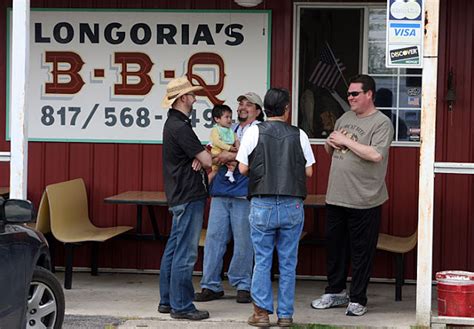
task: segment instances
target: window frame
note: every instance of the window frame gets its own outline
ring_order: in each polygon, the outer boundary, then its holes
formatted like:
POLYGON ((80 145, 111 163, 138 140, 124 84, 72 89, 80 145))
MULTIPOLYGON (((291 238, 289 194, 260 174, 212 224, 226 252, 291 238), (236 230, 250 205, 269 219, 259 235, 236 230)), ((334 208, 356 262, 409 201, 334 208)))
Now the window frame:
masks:
MULTIPOLYGON (((300 18, 302 9, 329 9, 333 8, 338 9, 363 9, 363 25, 361 29, 362 36, 360 40, 361 44, 360 48, 362 52, 359 57, 360 61, 359 65, 361 69, 361 73, 367 74, 368 70, 369 52, 369 44, 368 40, 369 26, 369 9, 386 9, 386 3, 375 2, 365 3, 348 3, 344 2, 340 3, 320 2, 316 3, 300 2, 293 2, 293 59, 292 63, 293 67, 292 78, 293 80, 292 85, 293 95, 299 95, 299 73, 300 25, 300 18)), ((291 123, 298 127, 299 96, 298 97, 292 97, 292 106, 291 123)), ((420 147, 421 143, 418 141, 393 141, 391 146, 410 147, 420 147)), ((324 145, 326 139, 322 138, 309 138, 311 145, 324 145)), ((400 78, 406 74, 401 75, 399 69, 397 69, 397 85, 399 90, 399 82, 400 78)), ((399 91, 397 90, 397 108, 399 111, 398 105, 399 91)), ((373 76, 382 76, 382 74, 376 74, 373 76)), ((422 108, 420 108, 420 116, 421 114, 422 108)))

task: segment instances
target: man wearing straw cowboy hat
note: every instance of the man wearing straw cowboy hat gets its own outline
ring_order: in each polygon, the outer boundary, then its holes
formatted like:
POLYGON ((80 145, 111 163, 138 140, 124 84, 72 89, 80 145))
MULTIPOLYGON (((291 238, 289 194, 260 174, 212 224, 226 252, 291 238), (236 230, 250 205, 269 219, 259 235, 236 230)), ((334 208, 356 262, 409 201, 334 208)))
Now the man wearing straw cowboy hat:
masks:
POLYGON ((162 102, 162 107, 169 108, 168 116, 163 129, 163 170, 165 191, 170 211, 173 216, 171 232, 162 258, 160 270, 160 302, 158 308, 159 313, 170 313, 171 317, 176 319, 201 320, 209 317, 209 312, 197 310, 193 303, 194 295, 194 290, 192 282, 192 274, 197 255, 197 248, 203 221, 203 216, 205 204, 208 194, 208 186, 207 175, 204 169, 210 168, 212 160, 210 155, 201 144, 192 128, 189 117, 191 113, 193 104, 196 100, 194 92, 203 88, 199 86, 193 86, 185 76, 171 80, 168 84, 165 97, 162 102))

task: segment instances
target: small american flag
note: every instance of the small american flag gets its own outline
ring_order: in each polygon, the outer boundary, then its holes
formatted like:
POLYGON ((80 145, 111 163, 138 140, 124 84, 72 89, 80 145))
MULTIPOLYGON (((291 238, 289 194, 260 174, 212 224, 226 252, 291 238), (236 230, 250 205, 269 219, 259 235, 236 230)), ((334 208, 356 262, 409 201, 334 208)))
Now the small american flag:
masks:
POLYGON ((320 55, 320 59, 310 77, 309 81, 318 87, 334 89, 337 84, 342 76, 342 72, 346 69, 345 65, 337 58, 333 54, 329 44, 326 43, 321 51, 320 55))

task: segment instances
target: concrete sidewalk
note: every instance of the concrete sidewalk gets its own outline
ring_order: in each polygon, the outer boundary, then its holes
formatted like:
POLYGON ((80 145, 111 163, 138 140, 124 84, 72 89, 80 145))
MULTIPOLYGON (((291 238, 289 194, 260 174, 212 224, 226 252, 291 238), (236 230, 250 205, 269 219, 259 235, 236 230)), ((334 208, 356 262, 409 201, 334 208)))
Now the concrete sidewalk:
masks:
MULTIPOLYGON (((211 317, 201 322, 176 321, 171 319, 168 314, 161 314, 156 311, 159 299, 158 274, 132 274, 102 273, 95 278, 86 273, 74 273, 72 290, 65 290, 66 302, 66 313, 69 317, 78 316, 95 316, 110 317, 120 319, 119 325, 107 326, 109 328, 251 328, 246 323, 247 319, 253 310, 251 304, 239 304, 235 302, 236 292, 224 281, 225 295, 221 300, 203 303, 196 303, 197 308, 209 310, 211 317)), ((394 302, 394 284, 370 283, 368 294, 368 313, 361 317, 349 317, 344 315, 345 307, 326 310, 315 310, 310 307, 310 303, 324 291, 325 281, 298 280, 296 287, 295 310, 294 320, 296 324, 323 324, 341 327, 384 328, 408 328, 415 323, 415 285, 407 285, 403 287, 403 302, 394 302)), ((194 282, 195 290, 199 289, 200 276, 194 276, 194 282)), ((57 273, 58 278, 63 282, 63 273, 57 273)), ((276 322, 276 315, 272 315, 270 320, 276 322)))

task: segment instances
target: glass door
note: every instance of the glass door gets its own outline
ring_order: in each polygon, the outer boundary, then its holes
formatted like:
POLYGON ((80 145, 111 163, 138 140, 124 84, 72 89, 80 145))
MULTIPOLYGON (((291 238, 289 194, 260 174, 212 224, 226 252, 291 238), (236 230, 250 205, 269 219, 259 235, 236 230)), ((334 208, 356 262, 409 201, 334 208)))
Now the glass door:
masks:
POLYGON ((293 110, 293 124, 297 125, 307 133, 313 143, 322 143, 333 130, 335 122, 344 112, 350 110, 346 97, 347 82, 352 76, 362 73, 371 75, 376 80, 376 107, 391 119, 395 129, 394 143, 399 146, 419 146, 421 111, 421 69, 390 69, 385 67, 386 8, 379 5, 338 4, 332 5, 296 3, 294 13, 295 30, 294 45, 294 77, 293 91, 294 97, 293 110))
POLYGON ((298 125, 307 133, 310 138, 326 138, 333 129, 336 119, 349 109, 345 97, 348 77, 357 74, 361 65, 361 47, 363 12, 361 8, 301 8, 299 18, 299 31, 298 68, 299 86, 297 96, 299 101, 298 112, 298 125))

